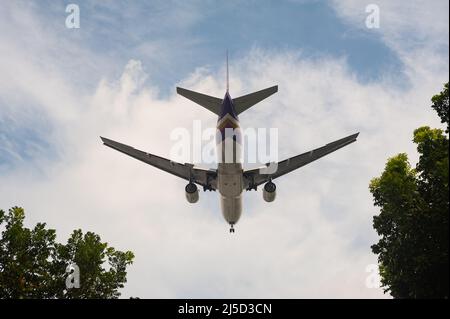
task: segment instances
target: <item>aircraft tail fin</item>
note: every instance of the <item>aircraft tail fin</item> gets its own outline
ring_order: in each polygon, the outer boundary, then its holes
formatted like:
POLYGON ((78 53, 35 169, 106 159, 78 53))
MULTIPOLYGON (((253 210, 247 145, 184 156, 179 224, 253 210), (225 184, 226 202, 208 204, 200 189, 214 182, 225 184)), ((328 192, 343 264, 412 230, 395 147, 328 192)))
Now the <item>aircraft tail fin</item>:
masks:
POLYGON ((233 99, 233 103, 235 108, 236 113, 239 114, 250 108, 252 106, 256 104, 275 93, 278 91, 278 86, 273 86, 256 92, 233 99))
POLYGON ((226 56, 226 91, 229 92, 229 70, 228 55, 228 51, 227 49, 226 56))
POLYGON ((222 101, 222 99, 217 98, 193 91, 178 87, 177 88, 177 93, 194 102, 202 106, 212 112, 218 115, 220 114, 220 108, 222 101))

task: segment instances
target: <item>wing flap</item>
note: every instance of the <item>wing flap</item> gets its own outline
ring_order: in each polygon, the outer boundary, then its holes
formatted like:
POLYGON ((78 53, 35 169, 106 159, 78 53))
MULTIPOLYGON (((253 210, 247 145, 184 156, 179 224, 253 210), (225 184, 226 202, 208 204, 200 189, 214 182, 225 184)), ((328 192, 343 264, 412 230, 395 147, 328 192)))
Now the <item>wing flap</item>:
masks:
POLYGON ((107 146, 118 151, 157 168, 188 181, 191 180, 196 183, 210 189, 215 189, 214 182, 216 175, 215 171, 193 168, 193 165, 189 164, 182 164, 148 153, 139 150, 127 145, 102 137, 101 138, 102 142, 107 146))
POLYGON ((255 169, 244 172, 244 176, 248 182, 248 187, 252 188, 264 183, 272 179, 279 177, 308 164, 339 149, 348 145, 356 141, 359 133, 357 133, 327 144, 324 146, 296 156, 277 163, 277 170, 272 174, 261 173, 261 169, 255 169))

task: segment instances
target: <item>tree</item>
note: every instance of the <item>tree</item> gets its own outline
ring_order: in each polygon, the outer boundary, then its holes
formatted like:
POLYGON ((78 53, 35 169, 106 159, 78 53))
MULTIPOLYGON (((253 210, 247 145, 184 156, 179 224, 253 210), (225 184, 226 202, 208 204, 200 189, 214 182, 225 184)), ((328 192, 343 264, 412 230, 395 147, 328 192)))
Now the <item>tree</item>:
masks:
POLYGON ((447 127, 446 132, 449 133, 449 90, 448 92, 449 87, 449 83, 447 82, 444 86, 444 90, 442 91, 438 94, 432 97, 432 102, 433 102, 432 106, 437 112, 440 118, 442 123, 446 123, 447 127))
POLYGON ((24 209, 17 207, 12 207, 7 214, 0 209, 0 229, 4 228, 1 234, 0 243, 0 298, 118 298, 120 294, 119 290, 126 282, 126 268, 132 263, 134 256, 130 251, 124 252, 118 251, 101 241, 100 237, 91 231, 84 234, 81 230, 74 230, 66 244, 57 243, 55 230, 46 228, 46 223, 39 223, 32 229, 25 228, 23 224, 25 216, 24 209), (67 265, 77 265, 79 269, 80 287, 68 289, 66 285, 66 280, 69 275, 66 271, 67 265), (110 269, 105 269, 107 264, 110 269))
MULTIPOLYGON (((415 130, 413 139, 420 157, 415 169, 411 167, 406 154, 400 154, 389 159, 381 176, 372 180, 369 187, 374 199, 374 205, 380 207, 380 214, 373 219, 373 227, 381 237, 377 244, 371 247, 373 252, 378 255, 379 266, 383 288, 395 298, 449 298, 449 259, 448 255, 449 245, 449 159, 448 154, 449 140, 442 130, 430 128, 426 126, 415 130)), ((443 123, 448 123, 448 82, 443 92, 433 97, 433 106, 437 111, 443 123)))

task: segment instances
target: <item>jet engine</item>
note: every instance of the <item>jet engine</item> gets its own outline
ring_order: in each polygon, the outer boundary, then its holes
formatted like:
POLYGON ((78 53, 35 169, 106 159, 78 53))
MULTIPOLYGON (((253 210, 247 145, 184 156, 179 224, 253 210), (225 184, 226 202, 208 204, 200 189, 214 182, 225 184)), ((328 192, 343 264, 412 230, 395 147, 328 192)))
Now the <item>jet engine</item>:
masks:
POLYGON ((197 187, 196 184, 192 183, 189 183, 185 188, 185 192, 187 201, 190 203, 196 203, 199 199, 199 192, 197 187))
POLYGON ((276 185, 272 182, 270 181, 264 185, 263 194, 263 199, 267 202, 271 202, 275 200, 276 194, 276 185))

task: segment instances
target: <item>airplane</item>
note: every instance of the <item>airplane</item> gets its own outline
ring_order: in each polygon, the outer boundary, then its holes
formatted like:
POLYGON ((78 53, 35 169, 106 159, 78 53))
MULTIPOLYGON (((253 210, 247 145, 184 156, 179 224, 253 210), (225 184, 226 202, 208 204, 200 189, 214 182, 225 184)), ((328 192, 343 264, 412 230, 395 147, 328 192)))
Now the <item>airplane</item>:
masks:
POLYGON ((238 153, 241 147, 240 125, 238 115, 247 110, 254 105, 267 98, 278 91, 278 86, 274 86, 236 98, 232 98, 229 93, 228 53, 227 55, 226 72, 226 91, 223 99, 207 95, 179 87, 176 88, 178 94, 200 105, 218 116, 216 142, 219 158, 217 169, 204 169, 196 167, 188 162, 183 164, 136 149, 132 147, 100 136, 104 145, 188 181, 184 191, 188 203, 196 203, 199 199, 199 191, 197 185, 202 186, 204 191, 218 191, 220 195, 220 204, 223 217, 230 226, 230 234, 235 232, 234 226, 241 217, 243 191, 257 190, 257 187, 263 184, 263 199, 267 202, 274 202, 276 195, 276 186, 273 180, 297 169, 352 143, 356 141, 359 132, 335 141, 318 148, 284 160, 275 164, 275 170, 269 169, 273 163, 268 163, 262 168, 244 170, 238 153), (231 140, 226 138, 224 133, 230 129, 234 132, 231 140), (233 155, 225 160, 230 148, 233 155))

